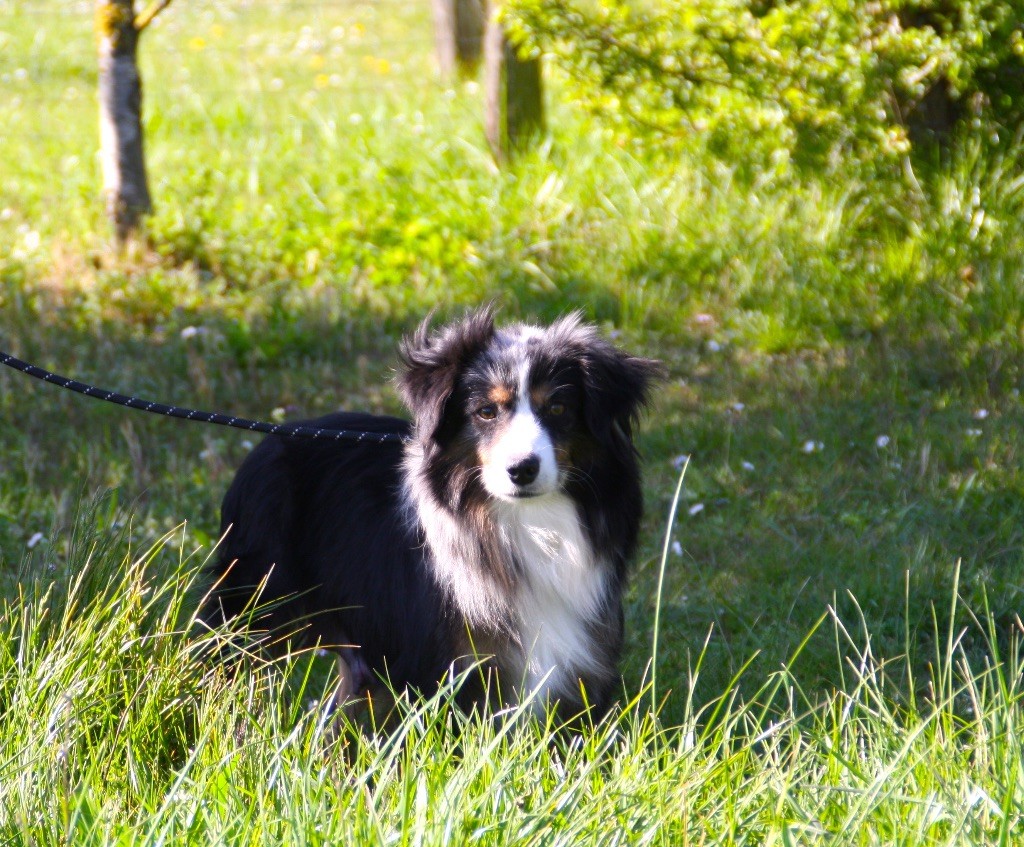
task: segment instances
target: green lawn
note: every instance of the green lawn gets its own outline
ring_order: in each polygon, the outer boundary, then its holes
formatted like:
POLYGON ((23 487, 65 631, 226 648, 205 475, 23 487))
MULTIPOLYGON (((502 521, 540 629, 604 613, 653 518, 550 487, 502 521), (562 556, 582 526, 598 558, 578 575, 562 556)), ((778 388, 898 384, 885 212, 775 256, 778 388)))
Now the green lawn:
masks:
POLYGON ((622 718, 570 742, 535 722, 465 723, 443 703, 414 704, 396 734, 367 737, 328 725, 313 704, 328 677, 317 657, 227 680, 204 659, 212 640, 188 632, 202 565, 216 540, 218 501, 250 445, 242 432, 169 421, 97 403, 5 371, 0 382, 0 834, 12 843, 950 844, 1014 842, 1024 805, 1018 648, 1024 576, 1024 171, 1012 154, 968 145, 913 180, 851 172, 747 180, 740 165, 692 153, 671 158, 619 143, 562 96, 557 75, 549 76, 550 134, 507 170, 496 168, 484 145, 478 84, 436 81, 428 4, 272 2, 225 4, 177 0, 142 41, 147 152, 155 204, 145 248, 123 256, 110 248, 99 196, 92 3, 0 1, 0 349, 71 376, 140 397, 259 418, 308 416, 339 408, 400 412, 391 383, 397 338, 435 308, 440 318, 493 298, 507 317, 545 320, 577 307, 629 348, 665 360, 671 373, 640 433, 648 511, 627 613, 622 718), (665 560, 661 555, 681 457, 690 457, 665 560), (650 714, 649 665, 658 609, 657 719, 650 714))

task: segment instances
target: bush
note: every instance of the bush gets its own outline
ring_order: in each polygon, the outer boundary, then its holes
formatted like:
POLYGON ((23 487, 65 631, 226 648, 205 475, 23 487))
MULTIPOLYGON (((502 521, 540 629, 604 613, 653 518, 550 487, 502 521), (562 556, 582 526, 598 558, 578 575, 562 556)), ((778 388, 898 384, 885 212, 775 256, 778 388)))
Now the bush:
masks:
POLYGON ((1018 127, 1024 114, 1024 3, 1019 0, 819 0, 645 0, 509 0, 507 26, 527 51, 548 53, 567 72, 581 101, 609 118, 626 136, 662 145, 698 144, 725 158, 786 170, 791 164, 819 167, 854 161, 886 165, 932 140, 945 141, 958 126, 996 140, 1002 131, 1018 127))

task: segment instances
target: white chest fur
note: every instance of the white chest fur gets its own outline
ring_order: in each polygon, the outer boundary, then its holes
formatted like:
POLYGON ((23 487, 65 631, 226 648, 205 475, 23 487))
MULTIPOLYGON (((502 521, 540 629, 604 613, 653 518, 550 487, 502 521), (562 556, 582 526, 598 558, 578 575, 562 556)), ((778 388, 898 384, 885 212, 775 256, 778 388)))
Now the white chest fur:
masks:
POLYGON ((522 654, 521 679, 527 691, 537 691, 541 702, 546 695, 578 697, 580 674, 592 669, 598 660, 595 654, 592 624, 599 617, 606 599, 609 569, 592 548, 581 526, 575 504, 561 493, 497 506, 495 516, 504 542, 520 567, 521 579, 516 586, 513 612, 517 620, 522 654))

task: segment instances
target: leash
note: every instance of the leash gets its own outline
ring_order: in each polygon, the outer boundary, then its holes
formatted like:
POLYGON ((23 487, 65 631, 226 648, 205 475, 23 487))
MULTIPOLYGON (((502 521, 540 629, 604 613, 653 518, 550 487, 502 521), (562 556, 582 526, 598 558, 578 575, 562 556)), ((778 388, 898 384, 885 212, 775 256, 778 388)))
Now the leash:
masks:
POLYGON ((375 444, 406 443, 410 441, 409 437, 392 431, 383 433, 335 429, 327 429, 301 424, 276 424, 152 402, 102 389, 53 373, 0 351, 0 363, 30 376, 72 391, 122 406, 169 417, 233 427, 250 431, 277 435, 325 440, 375 444))

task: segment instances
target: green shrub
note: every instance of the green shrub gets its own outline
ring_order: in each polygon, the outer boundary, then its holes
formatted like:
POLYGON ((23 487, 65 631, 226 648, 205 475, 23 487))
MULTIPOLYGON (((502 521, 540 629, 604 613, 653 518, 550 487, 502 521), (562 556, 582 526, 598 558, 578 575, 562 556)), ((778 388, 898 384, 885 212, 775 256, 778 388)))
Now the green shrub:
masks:
POLYGON ((793 163, 819 167, 853 161, 885 166, 928 139, 944 140, 959 125, 993 139, 1021 123, 1024 88, 1023 3, 1016 0, 800 0, 785 2, 762 0, 511 0, 506 14, 510 29, 526 50, 548 52, 571 78, 583 103, 609 117, 629 137, 659 144, 698 144, 726 159, 784 171, 793 163))

